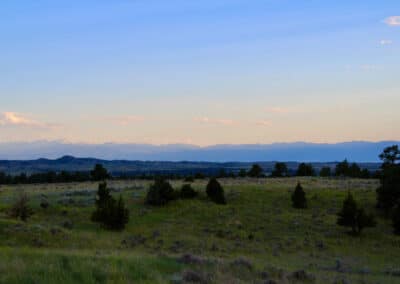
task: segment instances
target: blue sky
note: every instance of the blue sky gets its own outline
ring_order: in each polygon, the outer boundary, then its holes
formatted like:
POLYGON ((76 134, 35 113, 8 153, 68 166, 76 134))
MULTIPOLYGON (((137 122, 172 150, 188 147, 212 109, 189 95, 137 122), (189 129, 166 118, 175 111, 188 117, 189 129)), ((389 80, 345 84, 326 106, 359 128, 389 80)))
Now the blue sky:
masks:
POLYGON ((191 1, 187 0, 165 1, 104 1, 32 1, 2 0, 0 4, 0 141, 62 140, 87 143, 122 142, 163 144, 168 143, 191 143, 200 145, 303 141, 322 142, 400 139, 399 123, 400 85, 399 81, 400 57, 400 1, 354 1, 270 0, 191 1))

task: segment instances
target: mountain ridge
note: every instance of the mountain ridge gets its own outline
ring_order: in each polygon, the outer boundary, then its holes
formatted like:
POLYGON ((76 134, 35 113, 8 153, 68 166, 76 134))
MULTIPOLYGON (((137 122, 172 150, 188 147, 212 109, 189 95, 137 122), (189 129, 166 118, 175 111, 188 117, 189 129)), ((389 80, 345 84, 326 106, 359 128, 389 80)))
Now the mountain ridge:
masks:
POLYGON ((293 142, 264 144, 225 144, 206 146, 202 147, 188 144, 169 144, 163 145, 116 143, 93 144, 75 143, 69 143, 57 141, 37 141, 33 142, 0 142, 0 160, 33 160, 42 158, 49 159, 57 159, 61 157, 94 158, 108 160, 143 161, 172 161, 176 162, 187 161, 220 162, 241 162, 274 161, 316 162, 339 161, 346 159, 356 162, 379 162, 378 155, 384 148, 395 144, 400 145, 400 141, 381 141, 377 142, 359 141, 332 143, 293 142))

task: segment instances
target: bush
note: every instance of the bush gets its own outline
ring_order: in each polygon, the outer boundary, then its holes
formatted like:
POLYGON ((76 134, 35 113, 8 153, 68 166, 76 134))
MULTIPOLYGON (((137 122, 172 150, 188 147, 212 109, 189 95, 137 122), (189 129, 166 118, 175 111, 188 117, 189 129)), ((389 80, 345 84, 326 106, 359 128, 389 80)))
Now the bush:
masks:
POLYGON ((96 211, 92 215, 92 221, 97 222, 101 224, 106 228, 112 230, 123 230, 128 222, 129 220, 129 211, 125 206, 122 197, 120 196, 118 202, 111 196, 110 191, 107 187, 106 183, 100 183, 98 189, 96 203, 96 211))
POLYGON ((155 180, 154 184, 151 185, 147 193, 145 203, 149 205, 157 206, 161 206, 166 204, 170 201, 175 199, 175 195, 174 190, 170 184, 170 183, 161 178, 159 178, 155 180))
POLYGON ((344 161, 337 164, 335 170, 335 175, 338 176, 347 176, 349 175, 349 171, 350 167, 348 162, 346 158, 344 161))
POLYGON ((281 162, 277 162, 275 165, 273 170, 271 174, 272 177, 284 177, 288 176, 288 169, 286 163, 281 162))
POLYGON ((331 168, 329 167, 325 167, 321 168, 320 172, 320 176, 323 177, 329 177, 333 174, 331 172, 331 168))
POLYGON ((300 183, 298 183, 292 195, 292 205, 294 208, 303 209, 307 208, 307 205, 306 194, 303 189, 300 183))
POLYGON ((198 193, 192 188, 190 184, 186 184, 181 187, 180 197, 183 199, 191 199, 196 197, 198 193))
POLYGON ((10 209, 9 213, 10 217, 17 218, 21 219, 22 221, 26 222, 29 217, 33 214, 33 210, 28 206, 29 199, 26 193, 21 193, 20 195, 10 209))
POLYGON ((188 176, 186 177, 185 177, 184 181, 187 182, 194 182, 195 181, 193 176, 188 176))
POLYGON ((207 195, 212 201, 218 204, 226 204, 226 200, 224 195, 224 191, 222 187, 219 182, 215 178, 211 178, 208 184, 206 189, 207 195))
POLYGON ((106 179, 110 177, 109 173, 108 173, 107 169, 106 169, 100 164, 96 164, 93 170, 90 172, 92 180, 97 181, 101 181, 106 179))
POLYGON ((354 199, 351 193, 349 191, 347 198, 344 200, 342 209, 338 214, 337 224, 341 226, 350 227, 353 235, 357 235, 361 234, 362 230, 367 227, 372 227, 377 226, 373 215, 367 215, 363 208, 358 208, 357 202, 354 199))
POLYGON ((299 165, 296 174, 298 176, 314 176, 315 174, 315 172, 313 166, 310 164, 302 163, 300 164, 299 165))
POLYGON ((263 170, 260 165, 256 164, 253 164, 251 169, 249 170, 248 175, 250 177, 262 177, 263 173, 263 170))

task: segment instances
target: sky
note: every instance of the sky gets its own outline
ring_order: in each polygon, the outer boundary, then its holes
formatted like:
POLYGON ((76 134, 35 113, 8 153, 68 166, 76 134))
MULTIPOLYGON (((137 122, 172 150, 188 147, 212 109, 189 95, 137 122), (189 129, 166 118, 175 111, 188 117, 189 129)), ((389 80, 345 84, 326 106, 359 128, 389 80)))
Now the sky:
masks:
POLYGON ((396 0, 340 0, 334 1, 306 0, 89 0, 82 1, 74 0, 1 0, 0 5, 0 142, 48 140, 59 140, 75 143, 138 143, 167 144, 184 143, 200 145, 227 144, 247 144, 302 141, 330 143, 359 140, 400 140, 400 2, 396 0))

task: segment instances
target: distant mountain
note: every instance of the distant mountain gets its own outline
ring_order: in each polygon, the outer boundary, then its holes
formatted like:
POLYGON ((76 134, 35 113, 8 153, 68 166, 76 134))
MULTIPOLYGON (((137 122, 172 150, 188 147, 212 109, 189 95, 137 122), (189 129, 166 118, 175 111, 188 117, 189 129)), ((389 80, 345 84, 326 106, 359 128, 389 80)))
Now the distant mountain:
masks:
POLYGON ((0 143, 0 160, 30 160, 42 158, 55 159, 67 155, 77 157, 92 157, 100 159, 113 160, 174 161, 192 161, 225 162, 233 161, 238 162, 271 161, 323 162, 332 161, 340 161, 346 158, 351 161, 360 162, 379 162, 378 155, 385 147, 395 144, 400 145, 400 141, 364 142, 348 142, 332 144, 323 144, 299 142, 291 143, 258 144, 246 145, 219 145, 204 147, 182 144, 164 145, 134 144, 118 144, 114 143, 98 144, 73 144, 56 141, 39 141, 28 143, 24 142, 12 143, 0 143))

